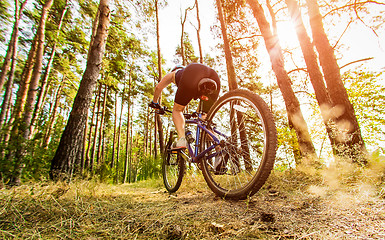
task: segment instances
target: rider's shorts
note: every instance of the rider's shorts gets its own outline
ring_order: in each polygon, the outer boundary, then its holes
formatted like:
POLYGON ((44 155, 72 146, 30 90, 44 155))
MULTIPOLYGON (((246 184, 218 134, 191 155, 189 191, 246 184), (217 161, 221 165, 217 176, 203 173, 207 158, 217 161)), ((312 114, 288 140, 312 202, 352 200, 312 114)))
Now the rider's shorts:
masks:
POLYGON ((197 99, 200 97, 198 93, 198 85, 199 81, 203 78, 209 78, 214 80, 217 84, 217 90, 212 94, 208 96, 209 100, 203 102, 202 111, 207 113, 218 97, 220 89, 220 82, 218 74, 211 68, 207 66, 197 63, 191 63, 185 68, 180 70, 175 73, 175 81, 178 88, 175 97, 175 102, 185 107, 192 99, 197 99))

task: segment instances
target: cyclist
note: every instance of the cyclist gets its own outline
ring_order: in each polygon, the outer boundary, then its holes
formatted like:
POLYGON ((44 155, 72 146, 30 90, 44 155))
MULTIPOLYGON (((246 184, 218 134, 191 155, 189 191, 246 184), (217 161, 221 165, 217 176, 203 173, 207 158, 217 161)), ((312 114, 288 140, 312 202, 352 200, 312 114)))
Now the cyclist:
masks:
POLYGON ((153 99, 149 106, 156 109, 161 109, 159 102, 158 102, 162 92, 170 83, 175 83, 178 88, 175 96, 172 114, 172 118, 178 135, 178 139, 174 147, 180 149, 186 148, 187 144, 185 137, 185 121, 183 112, 188 103, 193 99, 199 99, 203 101, 200 111, 207 113, 218 97, 220 89, 220 82, 219 77, 215 70, 205 65, 197 63, 192 63, 185 67, 178 65, 169 73, 164 76, 155 87, 153 99))

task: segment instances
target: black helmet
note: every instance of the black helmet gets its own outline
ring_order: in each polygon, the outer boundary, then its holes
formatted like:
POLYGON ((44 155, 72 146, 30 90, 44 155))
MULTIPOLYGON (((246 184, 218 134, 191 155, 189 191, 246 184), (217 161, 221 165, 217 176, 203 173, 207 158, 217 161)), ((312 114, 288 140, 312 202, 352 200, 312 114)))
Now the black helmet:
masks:
POLYGON ((185 67, 182 65, 177 65, 170 71, 173 72, 180 69, 184 69, 185 67))
POLYGON ((207 78, 202 78, 198 84, 198 93, 200 96, 205 95, 203 96, 207 96, 214 93, 217 89, 217 84, 213 79, 207 78))

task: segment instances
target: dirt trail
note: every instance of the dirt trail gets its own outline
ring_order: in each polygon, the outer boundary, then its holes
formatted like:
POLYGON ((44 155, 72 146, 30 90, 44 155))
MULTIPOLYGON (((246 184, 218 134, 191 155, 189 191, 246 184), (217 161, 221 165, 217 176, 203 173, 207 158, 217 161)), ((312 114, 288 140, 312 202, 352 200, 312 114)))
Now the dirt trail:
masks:
POLYGON ((336 190, 312 184, 302 178, 294 178, 272 177, 262 190, 247 201, 231 201, 218 198, 208 189, 200 176, 187 176, 177 194, 171 195, 165 192, 160 180, 137 184, 111 185, 94 182, 80 182, 69 184, 29 184, 9 190, 0 190, 0 239, 26 238, 35 239, 385 239, 385 200, 374 195, 369 187, 361 186, 350 191, 336 190))
POLYGON ((358 202, 346 195, 341 196, 346 203, 341 202, 337 203, 333 196, 325 197, 316 197, 306 194, 295 196, 289 196, 271 189, 262 192, 248 201, 230 201, 217 198, 210 192, 201 192, 193 194, 184 192, 179 193, 176 197, 161 192, 153 194, 160 200, 152 202, 149 198, 147 204, 138 208, 136 219, 138 224, 143 226, 143 233, 157 232, 162 233, 162 238, 223 239, 354 239, 385 239, 385 200, 373 199, 358 202), (148 217, 142 219, 141 215, 146 212, 148 217))

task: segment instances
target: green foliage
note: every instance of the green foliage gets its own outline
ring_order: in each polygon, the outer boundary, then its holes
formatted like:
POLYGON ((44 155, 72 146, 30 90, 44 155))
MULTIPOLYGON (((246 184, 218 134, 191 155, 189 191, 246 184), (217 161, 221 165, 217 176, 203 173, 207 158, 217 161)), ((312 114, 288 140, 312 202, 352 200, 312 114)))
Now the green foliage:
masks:
POLYGON ((8 1, 6 0, 0 2, 0 42, 5 42, 6 40, 5 36, 9 28, 10 27, 8 27, 11 21, 11 16, 7 10, 8 9, 10 8, 10 5, 8 1))
POLYGON ((277 148, 276 165, 279 169, 283 170, 286 168, 295 168, 295 157, 292 152, 298 152, 299 147, 297 137, 294 129, 290 127, 287 121, 287 117, 285 116, 285 112, 281 111, 275 111, 275 122, 277 130, 277 148))
MULTIPOLYGON (((198 60, 198 58, 195 54, 191 40, 188 33, 184 33, 183 45, 184 49, 184 55, 186 63, 186 65, 191 63, 193 62, 197 62, 198 60)), ((179 60, 176 60, 173 62, 182 63, 182 52, 181 47, 179 44, 176 49, 175 55, 179 57, 179 60)))
POLYGON ((92 0, 94 1, 84 0, 79 0, 78 3, 80 7, 80 11, 79 13, 84 16, 86 16, 92 19, 96 16, 96 13, 98 9, 98 1, 92 0))
POLYGON ((385 105, 385 87, 378 82, 383 81, 384 73, 376 73, 368 71, 351 71, 345 73, 343 77, 344 83, 349 95, 350 100, 354 107, 357 118, 360 125, 363 136, 366 143, 370 149, 374 150, 378 148, 380 149, 383 155, 385 152, 385 148, 383 147, 385 143, 385 110, 383 106, 385 105))

